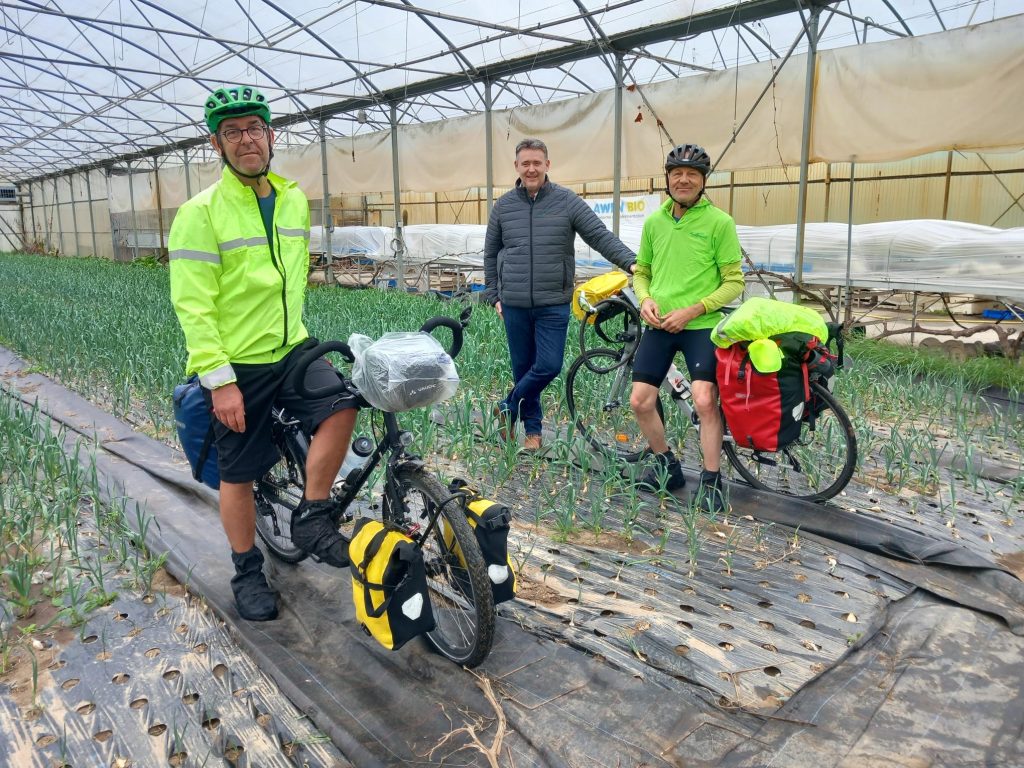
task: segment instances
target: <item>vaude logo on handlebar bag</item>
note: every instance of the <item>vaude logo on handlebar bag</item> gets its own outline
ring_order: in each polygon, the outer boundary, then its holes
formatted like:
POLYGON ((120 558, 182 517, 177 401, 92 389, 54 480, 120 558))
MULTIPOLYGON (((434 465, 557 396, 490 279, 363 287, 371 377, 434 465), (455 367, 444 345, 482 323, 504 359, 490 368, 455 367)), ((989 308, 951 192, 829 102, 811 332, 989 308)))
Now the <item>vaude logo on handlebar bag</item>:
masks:
POLYGON ((349 547, 350 569, 352 578, 353 596, 357 620, 366 632, 388 649, 397 650, 411 639, 435 628, 435 622, 431 607, 422 552, 409 537, 398 531, 386 528, 381 522, 367 518, 357 520, 349 547))
MULTIPOLYGON (((507 541, 512 516, 508 507, 482 497, 476 490, 469 487, 464 481, 457 479, 450 484, 449 489, 453 494, 460 494, 463 499, 463 509, 482 553, 492 587, 493 600, 496 604, 512 599, 515 595, 518 587, 516 573, 508 553, 507 541)), ((445 542, 464 565, 462 553, 450 530, 445 526, 443 533, 445 542)))
POLYGON ((191 466, 193 478, 215 489, 219 489, 220 481, 217 452, 211 415, 202 392, 202 387, 197 376, 193 375, 183 384, 176 386, 173 391, 173 408, 178 437, 182 447, 191 466))

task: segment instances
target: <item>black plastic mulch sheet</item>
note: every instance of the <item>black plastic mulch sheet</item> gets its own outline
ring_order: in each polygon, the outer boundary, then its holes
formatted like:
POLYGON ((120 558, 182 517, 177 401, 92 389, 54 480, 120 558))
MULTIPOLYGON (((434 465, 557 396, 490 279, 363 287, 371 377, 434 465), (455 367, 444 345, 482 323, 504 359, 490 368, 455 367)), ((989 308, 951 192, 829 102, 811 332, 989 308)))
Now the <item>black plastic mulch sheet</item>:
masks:
POLYGON ((704 689, 676 690, 666 702, 664 686, 616 670, 562 644, 530 635, 512 622, 500 620, 492 654, 478 671, 487 677, 500 704, 500 716, 485 695, 476 677, 427 650, 423 643, 411 643, 394 654, 383 649, 356 627, 347 572, 308 562, 295 566, 271 565, 271 580, 282 596, 282 615, 276 622, 250 623, 237 617, 229 584, 233 570, 217 512, 215 494, 193 482, 181 453, 137 433, 73 393, 36 374, 14 378, 22 364, 8 353, 0 353, 0 373, 28 402, 39 401, 41 412, 79 433, 68 437, 69 450, 80 435, 98 438, 97 469, 110 494, 133 498, 159 523, 148 528, 154 552, 168 552, 167 569, 205 599, 233 626, 240 644, 294 703, 307 713, 355 766, 413 764, 484 765, 487 759, 473 747, 465 726, 475 726, 484 747, 493 747, 501 718, 506 728, 500 748, 503 765, 670 765, 691 758, 713 760, 723 747, 752 732, 759 720, 717 710, 704 689))
POLYGON ((849 756, 910 746, 952 761, 920 764, 982 764, 988 754, 1011 755, 1013 745, 996 736, 1007 728, 1019 736, 1021 717, 1007 702, 1024 700, 1024 678, 1018 660, 1021 628, 1020 582, 977 557, 926 537, 915 539, 881 526, 863 526, 863 518, 836 516, 825 509, 734 487, 733 501, 755 516, 821 536, 897 578, 922 587, 891 603, 849 654, 799 691, 769 718, 719 707, 708 690, 654 670, 640 677, 576 649, 552 633, 542 638, 507 620, 500 620, 494 650, 480 670, 494 691, 500 713, 484 694, 484 682, 414 643, 394 654, 382 649, 355 627, 347 574, 310 563, 272 566, 271 580, 283 596, 281 619, 260 625, 238 619, 228 585, 232 571, 213 493, 193 483, 181 454, 132 430, 76 395, 38 375, 19 377, 20 361, 0 351, 0 375, 55 420, 99 441, 97 465, 112 494, 123 494, 139 502, 160 524, 149 528, 151 549, 168 552, 168 570, 204 597, 232 625, 241 645, 357 766, 414 764, 479 765, 487 761, 469 738, 474 727, 482 747, 495 747, 493 740, 504 726, 500 765, 716 765, 862 765, 849 756), (970 697, 951 696, 923 734, 935 744, 891 737, 902 726, 913 731, 924 726, 904 711, 937 708, 934 692, 906 671, 941 670, 958 659, 970 661, 959 685, 970 697), (877 697, 879 681, 867 672, 886 662, 885 650, 898 645, 904 666, 894 665, 888 700, 877 697), (939 602, 921 590, 931 591, 983 613, 939 602), (840 721, 823 726, 819 716, 829 711, 840 721), (879 711, 901 720, 894 724, 879 720, 879 711), (1000 689, 985 695, 998 673, 1000 689), (828 745, 841 728, 844 738, 828 745), (922 565, 931 558, 942 566, 922 565))
POLYGON ((944 602, 921 590, 891 605, 885 623, 877 633, 836 666, 797 692, 780 714, 786 719, 768 721, 754 736, 731 749, 717 765, 730 768, 854 766, 929 766, 933 768, 997 768, 1024 765, 1024 699, 1021 694, 1021 660, 1024 656, 1024 637, 1010 633, 997 618, 944 602))

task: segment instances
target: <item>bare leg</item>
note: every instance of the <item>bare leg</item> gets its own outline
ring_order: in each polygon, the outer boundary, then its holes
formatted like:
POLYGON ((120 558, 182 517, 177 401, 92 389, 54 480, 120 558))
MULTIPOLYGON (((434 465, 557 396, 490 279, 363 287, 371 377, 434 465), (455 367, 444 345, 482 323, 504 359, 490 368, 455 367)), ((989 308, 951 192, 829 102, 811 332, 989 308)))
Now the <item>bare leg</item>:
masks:
POLYGON ((656 405, 659 388, 649 384, 634 381, 630 400, 630 404, 638 424, 652 451, 656 453, 663 453, 669 449, 666 441, 664 424, 657 412, 656 405))
POLYGON ((358 411, 354 409, 348 409, 333 414, 320 424, 310 444, 306 465, 306 477, 305 498, 310 501, 327 499, 332 485, 342 464, 351 440, 358 411))
POLYGON ((691 383, 694 406, 700 420, 700 440, 703 457, 704 468, 709 471, 716 472, 720 471, 721 455, 724 431, 724 426, 718 403, 718 390, 716 385, 710 382, 697 380, 691 383))
POLYGON ((255 506, 252 482, 242 483, 230 483, 222 481, 220 485, 219 505, 222 524, 232 550, 237 553, 247 552, 253 548, 255 537, 255 506))

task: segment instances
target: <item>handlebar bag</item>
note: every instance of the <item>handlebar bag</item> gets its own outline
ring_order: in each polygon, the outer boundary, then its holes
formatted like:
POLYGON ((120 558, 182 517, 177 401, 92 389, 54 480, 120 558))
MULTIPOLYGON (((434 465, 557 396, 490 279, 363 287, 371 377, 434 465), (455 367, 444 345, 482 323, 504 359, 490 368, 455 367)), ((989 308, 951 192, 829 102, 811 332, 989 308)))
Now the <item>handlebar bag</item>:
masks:
POLYGON ((175 387, 173 391, 173 408, 176 427, 179 441, 191 466, 193 478, 215 489, 219 489, 220 481, 217 453, 210 410, 204 398, 198 376, 194 375, 185 382, 175 387))
POLYGON ((439 403, 452 397, 458 388, 459 378, 454 362, 438 341, 428 333, 419 331, 388 333, 375 341, 359 334, 353 334, 348 341, 355 359, 352 370, 352 380, 365 400, 374 407, 387 412, 400 412, 439 403))
POLYGON ((574 316, 582 322, 585 318, 589 323, 594 323, 595 319, 594 315, 587 317, 586 311, 580 304, 579 299, 581 294, 585 294, 587 301, 594 307, 601 301, 619 293, 628 285, 629 277, 624 271, 614 270, 607 273, 595 276, 579 286, 574 291, 571 304, 571 310, 574 316))
MULTIPOLYGON (((508 507, 483 497, 460 480, 455 480, 448 488, 454 493, 461 493, 463 497, 463 509, 483 556, 492 590, 495 605, 512 599, 516 595, 518 587, 516 571, 509 556, 507 542, 512 515, 508 507)), ((450 529, 441 517, 443 540, 464 567, 465 559, 450 529)), ((468 584, 463 588, 468 590, 468 584)))
POLYGON ((398 531, 386 528, 381 522, 362 517, 356 522, 349 548, 350 568, 356 617, 364 631, 386 648, 396 651, 412 638, 434 629, 435 623, 430 601, 422 552, 409 537, 398 531))

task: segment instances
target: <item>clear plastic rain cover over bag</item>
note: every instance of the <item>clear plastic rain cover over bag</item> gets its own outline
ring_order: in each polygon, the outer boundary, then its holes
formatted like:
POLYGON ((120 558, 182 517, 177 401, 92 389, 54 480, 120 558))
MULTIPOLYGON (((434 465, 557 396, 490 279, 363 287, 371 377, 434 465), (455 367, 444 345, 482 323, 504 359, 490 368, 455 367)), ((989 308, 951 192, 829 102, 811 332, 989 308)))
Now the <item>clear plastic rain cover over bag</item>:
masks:
POLYGON ((372 406, 386 412, 400 412, 439 403, 452 397, 458 388, 459 377, 453 360, 436 339, 425 332, 393 332, 385 334, 376 341, 362 334, 352 334, 347 341, 355 359, 352 370, 352 380, 362 395, 372 406))

